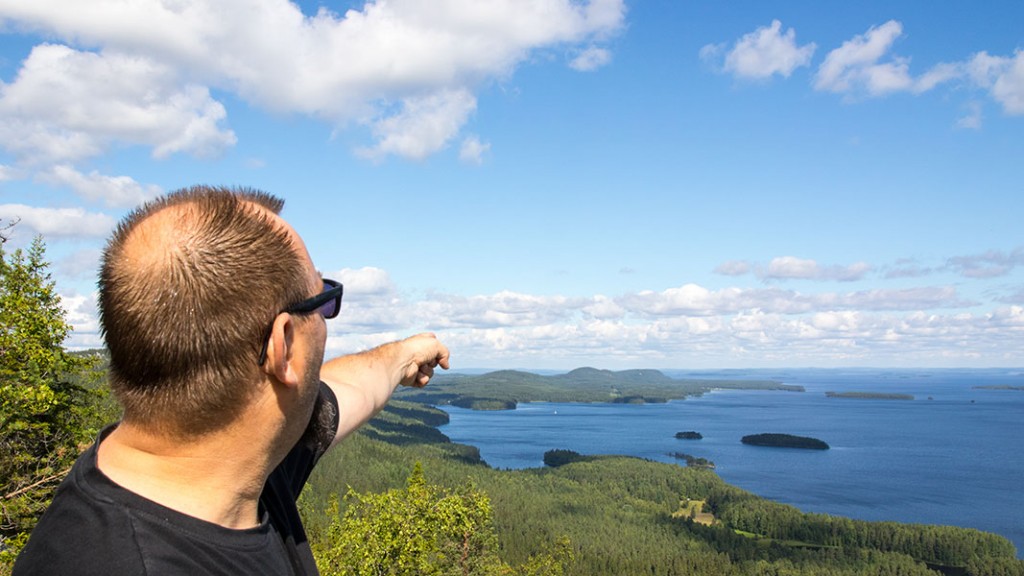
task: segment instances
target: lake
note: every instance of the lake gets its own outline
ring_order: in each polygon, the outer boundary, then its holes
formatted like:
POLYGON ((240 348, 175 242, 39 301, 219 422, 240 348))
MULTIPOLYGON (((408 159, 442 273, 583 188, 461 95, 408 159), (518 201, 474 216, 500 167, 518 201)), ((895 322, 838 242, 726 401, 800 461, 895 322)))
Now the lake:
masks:
POLYGON ((662 370, 674 378, 768 379, 805 386, 806 392, 760 391, 720 391, 663 404, 634 405, 554 403, 521 404, 514 411, 483 412, 444 406, 452 421, 440 429, 454 441, 479 447, 482 457, 494 468, 522 468, 542 466, 543 452, 557 447, 587 454, 620 454, 679 464, 669 453, 682 452, 713 461, 723 480, 761 496, 798 507, 802 510, 862 519, 964 526, 997 533, 1010 539, 1024 558, 1024 453, 1020 448, 1024 433, 1024 391, 979 389, 975 386, 1024 386, 1024 370, 806 370, 739 370, 691 372, 662 370), (742 435, 775 432, 820 438, 832 447, 827 451, 769 448, 741 444, 742 435), (915 400, 888 400, 827 398, 826 391, 854 391, 911 394, 915 400), (680 440, 673 437, 677 431, 700 431, 703 440, 680 440))

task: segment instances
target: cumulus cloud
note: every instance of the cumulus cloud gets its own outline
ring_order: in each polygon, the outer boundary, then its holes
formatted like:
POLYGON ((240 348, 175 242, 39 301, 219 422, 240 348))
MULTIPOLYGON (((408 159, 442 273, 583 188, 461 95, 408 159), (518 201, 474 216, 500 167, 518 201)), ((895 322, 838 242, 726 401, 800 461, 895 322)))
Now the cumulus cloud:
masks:
POLYGON ((357 269, 345 268, 331 275, 344 285, 344 291, 346 295, 355 296, 368 296, 389 297, 395 294, 396 289, 390 276, 385 270, 374 267, 365 267, 357 269))
MULTIPOLYGON (((893 53, 893 48, 904 33, 902 22, 890 20, 850 39, 828 53, 815 72, 813 80, 814 89, 843 95, 847 98, 878 97, 896 93, 922 94, 945 84, 984 90, 1009 115, 1024 115, 1024 49, 1017 49, 1012 56, 1001 56, 982 51, 958 61, 937 63, 917 74, 911 73, 911 58, 893 53)), ((809 65, 817 45, 811 42, 802 46, 797 44, 793 28, 783 32, 781 21, 773 20, 772 24, 744 35, 730 47, 725 43, 705 45, 700 51, 700 59, 739 78, 762 79, 777 75, 789 77, 796 68, 809 65)), ((967 113, 954 123, 958 128, 977 129, 981 127, 983 115, 979 103, 967 103, 967 113)))
POLYGON ((114 228, 115 219, 109 215, 98 213, 89 213, 81 208, 43 208, 17 204, 2 204, 0 208, 0 220, 11 221, 19 221, 18 228, 24 228, 48 238, 103 238, 114 228))
MULTIPOLYGON (((535 51, 559 45, 586 45, 572 65, 580 69, 605 62, 599 44, 621 28, 625 14, 624 0, 569 1, 457 0, 429 4, 414 0, 370 1, 341 15, 323 7, 312 15, 303 15, 298 5, 284 0, 207 0, 185 3, 145 0, 126 7, 121 1, 101 0, 90 4, 89 18, 83 18, 76 0, 41 0, 33 3, 0 3, 0 18, 60 39, 100 47, 99 54, 78 53, 66 47, 50 47, 22 67, 26 78, 55 78, 66 72, 90 94, 104 90, 103 79, 119 68, 127 77, 105 88, 129 109, 164 102, 177 109, 119 117, 129 135, 182 110, 191 115, 190 127, 181 138, 165 137, 156 150, 158 154, 222 148, 233 143, 233 135, 218 124, 224 117, 222 105, 211 100, 209 88, 229 91, 266 110, 307 114, 341 127, 353 122, 369 125, 377 142, 360 150, 371 157, 390 154, 419 158, 442 149, 459 131, 475 107, 475 91, 488 80, 504 78, 535 51), (68 64, 73 62, 102 73, 91 84, 68 64), (144 101, 141 92, 158 88, 151 101, 144 101), (136 79, 136 90, 124 85, 136 79)), ((78 140, 50 142, 47 147, 67 158, 92 152, 103 143, 84 131, 78 140)))
POLYGON ((460 150, 459 156, 461 161, 472 164, 482 164, 484 155, 490 148, 490 144, 482 142, 477 136, 469 136, 463 140, 460 150))
POLYGON ((401 112, 372 122, 372 130, 377 142, 376 146, 359 148, 356 153, 366 158, 379 159, 389 155, 397 155, 415 159, 422 159, 442 149, 457 133, 476 108, 476 99, 468 90, 453 90, 436 93, 423 97, 412 97, 402 101, 401 112))
POLYGON ((474 327, 528 326, 551 324, 558 320, 565 320, 584 305, 584 301, 560 296, 540 296, 503 291, 492 295, 464 296, 436 294, 431 300, 418 307, 418 314, 429 322, 427 328, 436 329, 474 327))
MULTIPOLYGON (((631 368, 654 367, 767 365, 908 364, 935 365, 942 356, 957 364, 959 359, 983 358, 1004 364, 1024 355, 1024 313, 1019 290, 1001 299, 1003 306, 979 311, 952 286, 842 292, 805 293, 781 289, 728 287, 716 291, 693 283, 660 291, 643 291, 614 297, 595 295, 588 297, 542 296, 508 291, 470 296, 436 293, 413 299, 404 295, 384 269, 369 267, 342 270, 329 274, 346 284, 346 304, 341 316, 328 324, 327 351, 334 355, 360 351, 422 330, 433 330, 451 348, 457 367, 573 368, 582 365, 631 368)), ((84 296, 64 295, 64 304, 76 329, 69 344, 80 348, 100 345, 94 295, 84 296)))
POLYGON ((762 279, 769 280, 799 279, 810 280, 821 280, 854 281, 862 279, 872 268, 869 264, 861 262, 845 266, 823 266, 812 260, 788 256, 774 258, 762 269, 758 269, 758 274, 762 279))
POLYGON ((726 262, 718 266, 714 270, 715 273, 728 276, 741 276, 751 272, 751 264, 746 261, 737 261, 735 260, 726 262))
POLYGON ((109 207, 133 207, 156 197, 163 191, 160 187, 153 185, 142 185, 130 177, 126 176, 111 177, 100 174, 95 170, 85 175, 70 165, 59 164, 38 175, 40 180, 53 184, 67 186, 83 198, 93 201, 102 201, 109 207))
POLYGON ((830 52, 820 66, 815 77, 814 86, 818 90, 849 94, 865 94, 869 96, 878 96, 890 93, 906 91, 917 93, 928 91, 945 82, 955 79, 961 75, 960 66, 953 64, 943 63, 935 66, 917 78, 910 74, 908 58, 888 55, 892 46, 903 33, 903 25, 893 19, 879 26, 872 27, 864 34, 856 36, 830 52))
POLYGON ((923 265, 912 259, 898 259, 892 266, 888 267, 885 273, 885 278, 889 279, 906 278, 917 278, 927 276, 935 272, 934 268, 923 265))
POLYGON ((113 52, 81 52, 62 45, 44 44, 34 47, 12 83, 0 85, 0 145, 16 156, 22 165, 36 165, 54 162, 71 162, 99 155, 115 142, 148 146, 156 157, 165 157, 178 151, 202 155, 214 155, 235 143, 235 134, 221 125, 226 116, 225 107, 212 99, 207 88, 183 80, 172 67, 146 56, 113 52))
POLYGON ((580 71, 592 71, 607 65, 611 60, 611 52, 607 49, 595 46, 590 46, 583 50, 570 61, 569 66, 574 69, 580 71))
POLYGON ((875 92, 892 89, 896 83, 905 88, 909 83, 906 62, 901 60, 885 64, 879 65, 878 61, 888 52, 894 42, 902 33, 902 25, 895 21, 889 21, 881 26, 872 28, 866 33, 843 43, 841 47, 831 51, 819 68, 815 82, 816 89, 837 92, 847 92, 853 89, 859 84, 866 84, 869 92, 875 92), (885 84, 874 84, 871 82, 883 80, 885 84))
MULTIPOLYGON (((762 27, 741 37, 725 55, 722 69, 738 77, 753 79, 764 79, 777 74, 788 78, 796 68, 808 65, 817 46, 813 43, 797 46, 796 33, 793 27, 783 32, 781 21, 773 20, 770 26, 762 27)), ((719 46, 708 45, 701 49, 701 56, 706 60, 716 60, 723 48, 719 46)))
POLYGON ((714 291, 695 284, 688 284, 678 288, 670 288, 660 292, 644 291, 621 297, 618 302, 626 312, 647 316, 686 316, 705 317, 735 314, 753 310, 779 315, 795 315, 811 313, 817 310, 868 310, 872 311, 929 309, 966 307, 974 303, 962 299, 953 287, 928 287, 892 290, 873 290, 842 293, 828 292, 812 294, 780 289, 747 289, 732 287, 714 291))
POLYGON ((966 64, 970 77, 976 85, 989 91, 991 97, 1002 105, 1003 109, 1007 114, 1016 115, 1024 114, 1024 50, 1017 49, 1012 57, 1005 57, 993 56, 984 51, 974 55, 966 64))
POLYGON ((1008 253, 996 250, 991 250, 981 254, 954 257, 949 259, 947 263, 950 268, 964 277, 980 279, 1004 276, 1013 271, 1016 267, 1024 265, 1024 247, 1018 247, 1008 253))

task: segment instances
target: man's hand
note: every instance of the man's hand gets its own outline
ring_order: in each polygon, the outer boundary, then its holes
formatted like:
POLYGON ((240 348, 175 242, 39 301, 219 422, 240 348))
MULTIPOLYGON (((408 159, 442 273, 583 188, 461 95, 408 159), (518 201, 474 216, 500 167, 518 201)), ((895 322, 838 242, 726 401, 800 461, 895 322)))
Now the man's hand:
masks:
POLYGON ((431 333, 425 333, 410 337, 399 342, 408 358, 404 366, 404 372, 399 385, 421 388, 427 385, 434 373, 435 367, 439 366, 445 370, 449 369, 449 350, 431 333))

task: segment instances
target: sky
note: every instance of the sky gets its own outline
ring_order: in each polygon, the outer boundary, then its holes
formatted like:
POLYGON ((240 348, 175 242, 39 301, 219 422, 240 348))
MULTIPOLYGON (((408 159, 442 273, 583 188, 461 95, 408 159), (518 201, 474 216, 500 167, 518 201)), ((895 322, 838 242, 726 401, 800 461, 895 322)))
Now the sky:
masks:
POLYGON ((980 3, 887 1, 832 3, 692 0, 378 0, 374 1, 196 0, 0 0, 0 223, 16 221, 6 251, 44 237, 52 275, 74 329, 69 348, 103 346, 96 308, 96 271, 105 240, 121 217, 159 194, 202 183, 263 189, 287 200, 283 215, 303 237, 318 269, 346 286, 342 314, 329 323, 328 354, 345 354, 422 331, 433 331, 451 348, 453 368, 544 368, 1023 367, 1024 348, 1024 5, 1017 0, 980 3))

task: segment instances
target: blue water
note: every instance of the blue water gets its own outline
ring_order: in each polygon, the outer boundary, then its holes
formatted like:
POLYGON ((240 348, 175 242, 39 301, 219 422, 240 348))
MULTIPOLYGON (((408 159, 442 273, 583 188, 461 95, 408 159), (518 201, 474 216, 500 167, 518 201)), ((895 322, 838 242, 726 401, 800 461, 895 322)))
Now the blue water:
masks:
POLYGON ((1024 391, 973 389, 981 385, 1024 386, 1024 370, 841 371, 817 370, 665 372, 677 378, 771 379, 804 386, 807 392, 757 391, 715 391, 702 397, 651 405, 548 403, 521 404, 515 411, 485 412, 446 407, 452 421, 442 429, 453 441, 478 446, 484 459, 495 468, 524 468, 542 466, 543 452, 557 447, 587 454, 623 454, 678 464, 668 453, 679 451, 714 461, 717 473, 727 482, 764 497, 795 506, 802 510, 863 519, 964 526, 994 532, 1010 539, 1024 558, 1024 454, 1020 446, 1024 433, 1024 391), (741 444, 742 435, 775 431, 823 439, 832 447, 827 451, 767 448, 741 444), (915 400, 870 400, 826 398, 825 391, 861 391, 912 394, 915 400), (705 437, 698 441, 674 439, 675 432, 695 429, 705 437))

